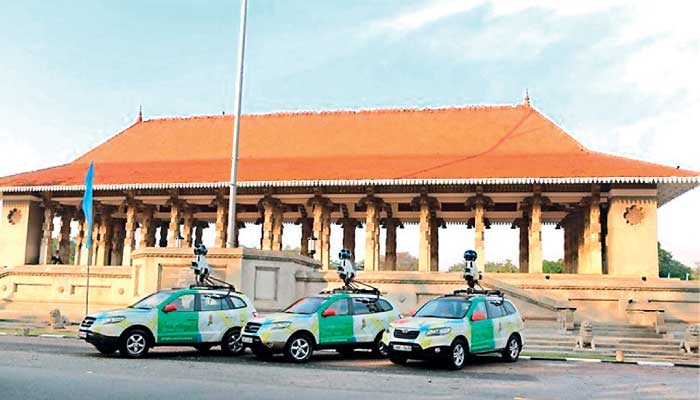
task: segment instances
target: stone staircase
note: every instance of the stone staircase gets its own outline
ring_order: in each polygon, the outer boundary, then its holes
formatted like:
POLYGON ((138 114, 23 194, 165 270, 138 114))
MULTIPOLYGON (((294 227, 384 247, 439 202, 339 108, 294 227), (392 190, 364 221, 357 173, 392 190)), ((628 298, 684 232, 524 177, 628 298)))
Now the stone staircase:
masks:
POLYGON ((679 350, 683 332, 670 332, 665 335, 657 334, 653 328, 641 326, 618 324, 593 324, 593 335, 596 349, 575 349, 579 326, 577 325, 575 331, 565 332, 558 329, 556 325, 531 321, 526 323, 524 351, 534 353, 564 353, 572 357, 579 355, 594 355, 615 357, 617 350, 621 350, 626 361, 664 361, 682 363, 700 364, 700 354, 688 354, 679 350))

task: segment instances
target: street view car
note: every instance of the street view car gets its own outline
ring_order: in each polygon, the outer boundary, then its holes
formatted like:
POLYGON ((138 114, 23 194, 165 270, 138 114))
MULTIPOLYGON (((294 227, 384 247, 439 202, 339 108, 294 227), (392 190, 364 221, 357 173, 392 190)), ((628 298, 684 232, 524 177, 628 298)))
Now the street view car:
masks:
POLYGON ((192 346, 201 351, 208 351, 211 347, 219 345, 224 353, 234 355, 242 353, 244 349, 240 341, 240 331, 245 324, 257 314, 251 301, 244 294, 223 288, 203 288, 199 288, 163 290, 152 294, 125 309, 107 311, 87 316, 81 323, 79 337, 94 345, 98 351, 104 354, 111 354, 118 350, 122 356, 136 358, 145 355, 151 347, 165 345, 183 345, 192 346))
POLYGON ((440 358, 452 369, 462 369, 468 354, 500 352, 504 360, 511 362, 517 361, 523 345, 522 331, 525 327, 519 312, 513 304, 494 291, 484 291, 479 294, 457 291, 452 295, 438 297, 427 302, 413 316, 392 322, 390 327, 383 336, 382 341, 387 347, 390 360, 396 364, 404 364, 409 359, 440 358))
POLYGON ((382 334, 391 321, 401 318, 399 311, 389 300, 378 295, 336 291, 331 293, 324 293, 300 299, 284 311, 253 319, 246 325, 242 337, 243 346, 250 347, 259 358, 264 358, 281 351, 289 361, 299 363, 308 361, 316 349, 334 349, 343 355, 360 348, 371 349, 378 356, 386 357, 386 350, 381 341, 382 334))

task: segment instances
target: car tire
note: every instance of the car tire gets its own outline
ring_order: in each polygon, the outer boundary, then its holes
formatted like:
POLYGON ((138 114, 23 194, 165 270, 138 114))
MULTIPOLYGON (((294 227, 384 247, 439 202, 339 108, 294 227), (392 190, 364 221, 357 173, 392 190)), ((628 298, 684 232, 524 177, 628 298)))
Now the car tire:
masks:
POLYGON ((404 355, 398 354, 395 352, 390 350, 389 353, 388 357, 390 361, 394 364, 399 365, 405 365, 407 362, 408 358, 404 355))
POLYGON ((202 353, 208 353, 211 349, 214 346, 210 344, 197 344, 193 346, 196 350, 202 353))
POLYGON ((117 350, 117 348, 112 346, 95 346, 96 349, 102 354, 109 355, 115 353, 117 350))
POLYGON ((373 355, 378 358, 387 358, 389 355, 389 350, 388 346, 383 343, 381 339, 382 339, 383 331, 377 335, 374 341, 373 345, 372 350, 373 355))
POLYGON ((467 343, 462 339, 458 339, 454 340, 452 344, 446 357, 447 365, 450 369, 454 370, 458 370, 463 368, 465 364, 469 354, 468 347, 467 343))
POLYGON ((120 339, 119 348, 120 355, 129 358, 140 358, 144 356, 148 353, 150 346, 150 337, 143 329, 133 329, 124 333, 120 339))
POLYGON ((234 328, 227 331, 224 335, 222 339, 221 346, 222 352, 227 355, 239 355, 243 353, 245 349, 241 340, 241 328, 234 328))
POLYGON ((508 340, 506 346, 502 351, 502 357, 504 361, 509 362, 516 362, 519 358, 520 353, 522 349, 520 341, 516 335, 511 335, 508 340))
POLYGON ((302 333, 293 335, 287 342, 284 348, 284 354, 287 360, 294 363, 305 363, 310 359, 313 353, 314 343, 310 336, 302 333))

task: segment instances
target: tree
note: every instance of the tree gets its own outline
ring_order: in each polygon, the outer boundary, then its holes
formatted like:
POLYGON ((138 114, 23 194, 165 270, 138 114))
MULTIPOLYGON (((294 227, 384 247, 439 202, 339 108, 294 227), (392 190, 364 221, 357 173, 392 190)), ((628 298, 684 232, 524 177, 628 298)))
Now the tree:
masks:
POLYGON ((549 260, 544 260, 543 263, 543 273, 554 274, 563 273, 564 271, 564 264, 562 259, 560 259, 555 261, 549 260))
POLYGON ((670 252, 662 248, 659 241, 658 249, 659 276, 663 278, 668 277, 685 279, 687 273, 692 279, 697 279, 697 273, 690 268, 679 261, 674 259, 670 252))

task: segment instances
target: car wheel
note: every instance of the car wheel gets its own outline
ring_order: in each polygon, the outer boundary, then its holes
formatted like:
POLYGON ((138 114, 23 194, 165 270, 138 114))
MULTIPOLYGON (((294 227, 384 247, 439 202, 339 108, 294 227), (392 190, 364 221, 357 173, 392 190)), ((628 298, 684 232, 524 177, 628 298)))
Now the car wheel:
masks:
POLYGON ((380 332, 375 339, 372 349, 372 351, 375 356, 379 358, 387 358, 389 355, 389 351, 388 346, 383 343, 381 339, 382 339, 382 336, 383 332, 380 332))
POLYGON ((117 350, 117 348, 112 346, 95 346, 96 349, 102 354, 109 355, 115 353, 117 350))
POLYGON ((235 328, 228 331, 224 336, 221 343, 221 348, 223 353, 227 355, 239 355, 243 353, 245 349, 241 340, 241 332, 240 328, 235 328))
POLYGON ((521 349, 521 345, 519 339, 515 335, 511 335, 508 340, 506 346, 502 352, 502 358, 507 362, 515 362, 518 360, 521 349))
POLYGON ((119 351, 122 356, 130 358, 139 358, 144 356, 148 352, 150 343, 148 334, 144 331, 140 329, 133 329, 125 333, 120 340, 119 351))
POLYGON ((193 346, 193 347, 200 352, 205 353, 209 352, 213 346, 214 345, 208 344, 197 344, 193 346))
POLYGON ((450 347, 450 351, 447 355, 447 359, 448 365, 450 369, 458 370, 463 368, 466 360, 468 356, 468 349, 467 345, 465 341, 460 339, 456 339, 450 347))
POLYGON ((396 352, 390 351, 388 356, 390 361, 394 364, 399 365, 403 365, 407 363, 407 357, 404 355, 397 354, 396 352))
POLYGON ((290 361, 296 363, 303 363, 308 361, 311 357, 313 353, 313 341, 305 334, 298 334, 291 337, 286 344, 284 351, 285 357, 290 361))

